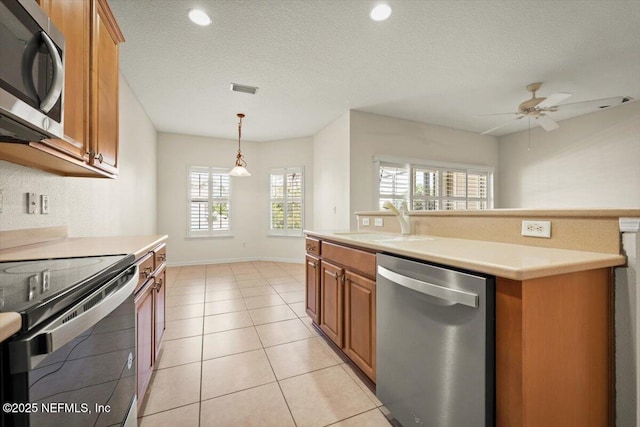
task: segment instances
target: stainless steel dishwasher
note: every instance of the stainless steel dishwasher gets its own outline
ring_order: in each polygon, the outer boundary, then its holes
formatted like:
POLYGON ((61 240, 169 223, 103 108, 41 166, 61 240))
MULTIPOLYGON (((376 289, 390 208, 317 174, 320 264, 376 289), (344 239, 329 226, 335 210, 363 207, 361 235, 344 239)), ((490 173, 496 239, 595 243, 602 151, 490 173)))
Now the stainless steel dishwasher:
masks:
POLYGON ((377 396, 391 414, 391 418, 405 426, 448 427, 493 426, 495 410, 495 365, 494 342, 495 318, 495 278, 488 276, 460 271, 394 256, 377 254, 377 396))

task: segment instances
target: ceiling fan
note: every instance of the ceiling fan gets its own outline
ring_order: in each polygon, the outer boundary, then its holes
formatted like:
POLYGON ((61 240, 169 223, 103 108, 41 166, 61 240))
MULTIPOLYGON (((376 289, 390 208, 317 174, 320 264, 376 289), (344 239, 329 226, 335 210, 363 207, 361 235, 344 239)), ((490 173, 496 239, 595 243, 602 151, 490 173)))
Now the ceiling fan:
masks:
POLYGON ((573 94, 560 92, 552 94, 547 97, 536 97, 536 93, 540 88, 542 84, 538 82, 527 85, 526 89, 533 94, 531 98, 521 103, 518 107, 517 112, 490 114, 483 116, 510 115, 515 115, 515 118, 481 133, 484 135, 508 125, 514 120, 518 120, 527 117, 534 120, 547 131, 551 131, 559 128, 559 124, 547 114, 559 111, 583 110, 594 109, 592 110, 602 109, 630 101, 632 97, 615 97, 558 105, 573 94))

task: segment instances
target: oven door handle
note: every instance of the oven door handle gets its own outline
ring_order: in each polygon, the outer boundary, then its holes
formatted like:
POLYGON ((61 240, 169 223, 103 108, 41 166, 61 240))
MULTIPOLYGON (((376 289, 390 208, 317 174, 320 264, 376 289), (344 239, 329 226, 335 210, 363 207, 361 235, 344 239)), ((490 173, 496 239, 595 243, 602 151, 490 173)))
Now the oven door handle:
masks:
POLYGON ((11 370, 12 374, 29 371, 37 366, 47 355, 56 351, 102 320, 131 296, 138 282, 138 266, 134 265, 105 284, 59 315, 43 327, 21 339, 9 343, 9 353, 11 370), (129 278, 114 289, 113 285, 118 283, 125 276, 129 278))

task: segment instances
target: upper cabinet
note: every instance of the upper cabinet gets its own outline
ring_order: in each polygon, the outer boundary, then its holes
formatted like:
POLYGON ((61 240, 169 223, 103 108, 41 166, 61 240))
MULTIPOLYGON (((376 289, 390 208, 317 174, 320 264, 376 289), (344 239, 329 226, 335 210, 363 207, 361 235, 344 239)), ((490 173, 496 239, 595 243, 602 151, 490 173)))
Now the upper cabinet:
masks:
POLYGON ((116 177, 118 172, 119 135, 118 118, 119 43, 123 42, 124 38, 106 0, 38 0, 41 7, 65 37, 65 80, 63 104, 64 108, 64 139, 52 139, 26 144, 0 143, 0 159, 6 160, 68 176, 116 177))

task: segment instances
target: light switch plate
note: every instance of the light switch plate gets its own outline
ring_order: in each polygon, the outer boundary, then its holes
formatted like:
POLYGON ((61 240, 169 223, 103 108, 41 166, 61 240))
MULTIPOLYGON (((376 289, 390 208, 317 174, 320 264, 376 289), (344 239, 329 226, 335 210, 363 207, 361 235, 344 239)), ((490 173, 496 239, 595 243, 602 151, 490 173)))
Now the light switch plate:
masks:
POLYGON ((362 218, 362 225, 365 226, 369 226, 370 224, 370 218, 366 217, 364 218, 362 218))
POLYGON ((49 199, 48 195, 41 195, 41 214, 48 214, 49 212, 49 199))

